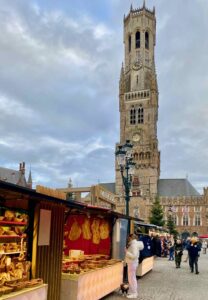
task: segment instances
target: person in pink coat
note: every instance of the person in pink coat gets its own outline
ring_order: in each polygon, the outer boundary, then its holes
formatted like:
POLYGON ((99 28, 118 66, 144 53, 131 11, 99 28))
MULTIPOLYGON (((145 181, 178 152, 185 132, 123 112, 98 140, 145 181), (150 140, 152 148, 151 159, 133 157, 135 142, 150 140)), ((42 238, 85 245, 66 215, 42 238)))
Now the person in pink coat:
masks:
POLYGON ((137 298, 138 294, 138 288, 136 274, 136 270, 138 265, 138 261, 140 250, 144 249, 144 245, 142 241, 138 241, 137 238, 138 237, 134 234, 130 234, 128 240, 128 244, 126 250, 125 261, 127 264, 128 275, 129 287, 129 293, 127 296, 127 298, 137 298))

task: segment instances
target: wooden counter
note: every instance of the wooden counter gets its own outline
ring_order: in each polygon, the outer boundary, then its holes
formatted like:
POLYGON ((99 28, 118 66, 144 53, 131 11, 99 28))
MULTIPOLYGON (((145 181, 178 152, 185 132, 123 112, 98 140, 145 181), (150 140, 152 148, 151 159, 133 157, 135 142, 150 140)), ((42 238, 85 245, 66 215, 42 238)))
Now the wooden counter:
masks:
POLYGON ((137 268, 137 270, 136 275, 141 277, 141 276, 145 275, 145 274, 153 269, 154 263, 154 256, 150 256, 152 257, 148 257, 144 259, 143 260, 139 265, 137 268))
POLYGON ((61 295, 61 300, 97 300, 112 292, 116 289, 120 287, 120 285, 123 281, 123 262, 119 262, 112 265, 98 269, 90 271, 86 273, 75 275, 62 274, 61 295))
POLYGON ((47 292, 48 286, 47 284, 43 284, 36 287, 30 288, 26 288, 22 290, 15 292, 9 293, 11 294, 4 295, 0 297, 0 300, 7 300, 5 299, 12 300, 47 300, 47 292))

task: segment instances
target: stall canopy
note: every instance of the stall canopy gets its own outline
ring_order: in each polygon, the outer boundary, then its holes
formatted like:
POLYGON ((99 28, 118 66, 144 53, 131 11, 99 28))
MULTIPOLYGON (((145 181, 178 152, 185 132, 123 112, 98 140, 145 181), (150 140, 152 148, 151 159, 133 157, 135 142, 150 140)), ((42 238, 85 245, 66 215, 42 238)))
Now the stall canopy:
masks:
POLYGON ((202 238, 207 239, 208 239, 208 234, 206 234, 202 235, 198 236, 198 237, 204 239, 202 238))

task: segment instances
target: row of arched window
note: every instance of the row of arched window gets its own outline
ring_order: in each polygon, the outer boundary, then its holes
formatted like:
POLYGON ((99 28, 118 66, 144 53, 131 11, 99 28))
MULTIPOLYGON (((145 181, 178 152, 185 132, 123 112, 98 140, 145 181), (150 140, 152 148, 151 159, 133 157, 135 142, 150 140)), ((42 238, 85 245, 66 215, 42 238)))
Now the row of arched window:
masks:
POLYGON ((137 109, 135 108, 131 108, 130 113, 130 124, 140 124, 144 123, 144 111, 143 107, 141 107, 137 109))
POLYGON ((149 151, 147 152, 140 152, 139 154, 136 152, 133 154, 134 160, 139 160, 137 159, 141 160, 146 159, 150 159, 151 155, 149 151))
MULTIPOLYGON (((195 217, 191 219, 189 216, 190 215, 177 216, 178 215, 174 213, 173 215, 172 213, 172 219, 175 225, 178 226, 201 226, 202 224, 202 220, 200 215, 198 216, 193 216, 195 217)), ((168 215, 167 214, 166 219, 168 219, 168 215)))
MULTIPOLYGON (((137 49, 141 47, 141 35, 140 31, 137 31, 135 34, 135 48, 137 49)), ((145 31, 145 49, 149 49, 149 32, 147 31, 145 31)), ((129 35, 128 40, 128 48, 129 52, 131 52, 132 42, 131 35, 129 35)))

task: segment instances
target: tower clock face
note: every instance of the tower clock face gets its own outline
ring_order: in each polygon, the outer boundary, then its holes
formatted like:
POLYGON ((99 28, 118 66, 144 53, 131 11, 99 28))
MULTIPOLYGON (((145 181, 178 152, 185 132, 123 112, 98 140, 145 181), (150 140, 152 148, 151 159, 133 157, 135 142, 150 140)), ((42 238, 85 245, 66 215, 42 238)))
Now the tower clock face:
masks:
POLYGON ((132 68, 133 68, 133 70, 137 71, 142 67, 142 63, 141 60, 136 60, 138 61, 135 61, 132 68))
POLYGON ((141 138, 140 134, 139 133, 135 133, 133 136, 133 141, 135 142, 139 142, 141 138))

